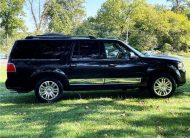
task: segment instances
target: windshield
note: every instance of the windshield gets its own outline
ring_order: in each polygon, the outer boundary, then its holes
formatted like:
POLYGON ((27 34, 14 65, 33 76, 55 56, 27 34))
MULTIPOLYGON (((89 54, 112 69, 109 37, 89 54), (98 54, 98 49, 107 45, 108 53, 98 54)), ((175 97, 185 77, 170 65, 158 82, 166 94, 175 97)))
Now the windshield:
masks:
POLYGON ((121 42, 134 52, 138 55, 142 57, 145 55, 143 54, 134 48, 127 44, 123 42, 121 42))

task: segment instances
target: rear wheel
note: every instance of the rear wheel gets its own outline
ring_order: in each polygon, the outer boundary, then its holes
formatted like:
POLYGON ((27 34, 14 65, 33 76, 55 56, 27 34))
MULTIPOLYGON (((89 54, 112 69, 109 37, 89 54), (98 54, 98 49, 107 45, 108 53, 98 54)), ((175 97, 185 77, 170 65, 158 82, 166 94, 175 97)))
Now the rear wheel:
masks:
POLYGON ((150 84, 149 88, 150 86, 150 91, 153 96, 160 97, 170 97, 175 92, 176 88, 176 84, 174 78, 169 75, 164 74, 162 75, 158 75, 151 80, 150 84))
POLYGON ((61 96, 63 91, 63 87, 60 81, 56 79, 48 78, 40 80, 36 85, 35 89, 35 93, 36 97, 40 102, 53 102, 59 100, 61 96))

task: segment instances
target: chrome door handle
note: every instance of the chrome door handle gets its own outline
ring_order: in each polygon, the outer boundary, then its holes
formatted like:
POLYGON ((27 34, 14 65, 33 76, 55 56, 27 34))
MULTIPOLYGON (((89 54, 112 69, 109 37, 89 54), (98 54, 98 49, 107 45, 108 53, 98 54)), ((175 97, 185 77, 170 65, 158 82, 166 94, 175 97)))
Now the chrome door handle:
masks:
POLYGON ((77 67, 77 64, 70 64, 70 67, 77 67))
POLYGON ((109 67, 115 67, 117 65, 115 64, 109 64, 109 67))

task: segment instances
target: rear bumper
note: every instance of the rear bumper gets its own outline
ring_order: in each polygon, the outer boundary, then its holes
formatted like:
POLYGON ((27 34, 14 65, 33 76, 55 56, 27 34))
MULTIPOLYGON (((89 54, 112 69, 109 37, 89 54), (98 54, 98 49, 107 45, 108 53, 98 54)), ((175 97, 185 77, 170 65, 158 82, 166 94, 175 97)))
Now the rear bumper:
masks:
POLYGON ((6 88, 10 90, 13 90, 19 92, 28 92, 32 90, 32 88, 28 85, 27 84, 27 83, 22 81, 22 82, 17 80, 17 81, 12 80, 8 79, 7 79, 5 83, 6 88))

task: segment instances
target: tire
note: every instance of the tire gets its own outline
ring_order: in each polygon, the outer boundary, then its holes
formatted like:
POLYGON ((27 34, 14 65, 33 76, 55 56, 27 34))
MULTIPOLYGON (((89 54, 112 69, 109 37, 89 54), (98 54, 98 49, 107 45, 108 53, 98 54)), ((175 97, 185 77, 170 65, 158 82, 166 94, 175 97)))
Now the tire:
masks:
POLYGON ((35 95, 38 101, 41 102, 54 102, 60 99, 62 95, 63 91, 63 86, 61 82, 57 79, 51 78, 44 78, 37 82, 36 86, 35 87, 35 95))
POLYGON ((162 98, 167 98, 173 95, 175 91, 177 86, 175 81, 173 77, 169 75, 165 74, 160 74, 158 75, 157 75, 150 80, 149 87, 150 94, 155 97, 162 98))

